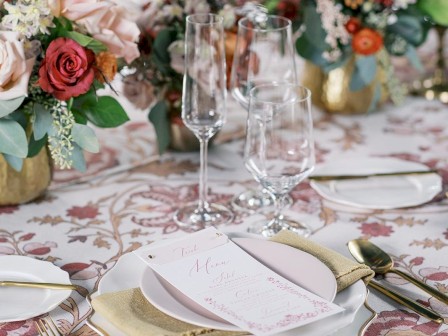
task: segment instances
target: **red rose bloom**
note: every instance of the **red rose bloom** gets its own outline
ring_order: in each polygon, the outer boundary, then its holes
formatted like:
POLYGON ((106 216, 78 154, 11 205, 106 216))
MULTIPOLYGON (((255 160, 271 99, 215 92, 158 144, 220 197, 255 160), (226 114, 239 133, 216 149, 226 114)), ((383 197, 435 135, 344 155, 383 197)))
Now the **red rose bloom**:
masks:
POLYGON ((60 100, 67 100, 85 93, 89 90, 93 82, 95 75, 93 67, 95 56, 91 50, 83 47, 73 40, 61 37, 52 41, 49 45, 39 70, 39 84, 43 90, 54 95, 54 97, 60 100))
POLYGON ((354 34, 352 42, 352 47, 355 52, 359 54, 366 55, 370 55, 375 53, 380 50, 383 45, 383 39, 381 35, 377 32, 369 28, 363 28, 354 34))

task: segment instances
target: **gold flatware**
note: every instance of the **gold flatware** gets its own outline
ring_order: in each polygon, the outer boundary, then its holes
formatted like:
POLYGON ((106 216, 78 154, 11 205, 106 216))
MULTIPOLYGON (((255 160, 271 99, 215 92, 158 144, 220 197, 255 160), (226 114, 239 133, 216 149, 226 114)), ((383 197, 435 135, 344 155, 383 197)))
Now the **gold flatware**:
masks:
POLYGON ((417 175, 426 174, 437 173, 437 170, 426 170, 424 171, 407 171, 399 172, 379 173, 369 174, 347 175, 312 175, 308 177, 310 180, 321 181, 340 180, 361 179, 373 177, 399 176, 408 175, 417 175))
POLYGON ((66 290, 76 290, 78 286, 70 284, 48 283, 32 282, 10 281, 0 281, 0 287, 7 287, 11 286, 18 287, 39 288, 51 289, 66 290))
POLYGON ((51 317, 52 316, 48 316, 35 322, 40 336, 60 336, 64 335, 62 333, 55 323, 51 317))
POLYGON ((391 299, 395 301, 412 310, 422 316, 428 319, 440 324, 444 322, 444 318, 438 314, 415 301, 401 294, 382 285, 377 282, 372 280, 367 285, 385 295, 391 299))
POLYGON ((394 273, 409 281, 424 291, 446 304, 448 304, 448 296, 447 296, 436 289, 402 271, 398 270, 393 267, 393 261, 389 255, 379 247, 367 240, 363 239, 357 239, 349 242, 348 247, 352 255, 358 262, 363 263, 370 267, 376 274, 385 274, 389 272, 394 273))

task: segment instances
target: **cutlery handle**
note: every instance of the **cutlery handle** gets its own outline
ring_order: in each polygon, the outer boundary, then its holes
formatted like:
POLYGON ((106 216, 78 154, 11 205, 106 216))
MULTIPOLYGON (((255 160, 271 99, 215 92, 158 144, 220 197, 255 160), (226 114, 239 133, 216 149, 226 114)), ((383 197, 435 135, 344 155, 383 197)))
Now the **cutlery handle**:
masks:
POLYGON ((415 175, 437 173, 437 170, 425 170, 423 171, 409 171, 397 172, 381 173, 377 173, 361 175, 314 175, 308 176, 308 179, 318 181, 342 180, 358 179, 362 179, 372 177, 383 177, 392 176, 415 175))
POLYGON ((69 284, 47 283, 24 282, 13 281, 0 281, 0 287, 5 286, 23 287, 34 288, 56 289, 69 290, 76 290, 77 286, 69 284))
POLYGON ((369 286, 385 295, 406 307, 414 311, 422 316, 438 323, 443 323, 444 319, 439 315, 431 310, 403 295, 399 293, 387 288, 380 284, 374 281, 370 281, 367 286, 369 286))
POLYGON ((428 293, 442 302, 448 305, 448 296, 447 296, 436 289, 417 279, 404 272, 401 271, 394 268, 393 268, 388 271, 394 273, 398 275, 407 280, 418 287, 424 291, 428 293))

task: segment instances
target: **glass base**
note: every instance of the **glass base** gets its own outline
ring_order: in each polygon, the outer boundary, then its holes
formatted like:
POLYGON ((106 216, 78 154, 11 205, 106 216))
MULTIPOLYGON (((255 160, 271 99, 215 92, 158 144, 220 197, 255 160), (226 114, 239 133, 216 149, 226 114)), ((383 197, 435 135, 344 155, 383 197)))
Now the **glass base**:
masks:
POLYGON ((197 204, 187 206, 178 210, 174 215, 174 220, 179 226, 191 229, 191 231, 197 231, 205 228, 211 226, 217 226, 230 223, 234 217, 233 213, 223 205, 217 204, 212 203, 207 205, 204 209, 199 209, 197 204))
MULTIPOLYGON (((248 190, 236 196, 232 201, 233 206, 240 210, 251 212, 255 212, 263 208, 274 206, 275 202, 273 197, 267 190, 263 189, 256 189, 252 190, 248 190)), ((288 195, 285 199, 285 206, 290 206, 293 202, 292 198, 288 195)))
POLYGON ((293 232, 300 236, 307 237, 311 234, 311 229, 301 223, 290 220, 284 218, 280 220, 274 219, 267 223, 263 221, 256 223, 250 226, 247 231, 256 234, 260 234, 265 237, 271 237, 281 231, 286 230, 293 232))

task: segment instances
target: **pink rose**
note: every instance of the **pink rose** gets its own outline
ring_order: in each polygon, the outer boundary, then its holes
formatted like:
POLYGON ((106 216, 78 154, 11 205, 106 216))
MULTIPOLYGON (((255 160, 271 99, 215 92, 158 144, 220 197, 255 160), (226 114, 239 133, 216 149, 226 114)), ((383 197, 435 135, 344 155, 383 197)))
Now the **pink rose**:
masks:
POLYGON ((15 32, 5 31, 0 31, 0 100, 8 100, 28 95, 28 83, 34 63, 34 58, 32 59, 26 60, 23 44, 19 40, 19 34, 15 32))
POLYGON ((137 24, 127 19, 125 10, 114 3, 109 1, 85 0, 61 0, 62 7, 61 14, 67 18, 85 26, 89 34, 107 46, 110 51, 118 57, 123 57, 128 64, 140 55, 137 44, 140 33, 137 24))
POLYGON ((95 75, 93 67, 95 56, 92 51, 83 47, 73 40, 61 37, 54 40, 49 45, 39 70, 39 84, 43 90, 54 95, 54 97, 60 100, 67 100, 85 93, 89 90, 93 82, 95 75))

